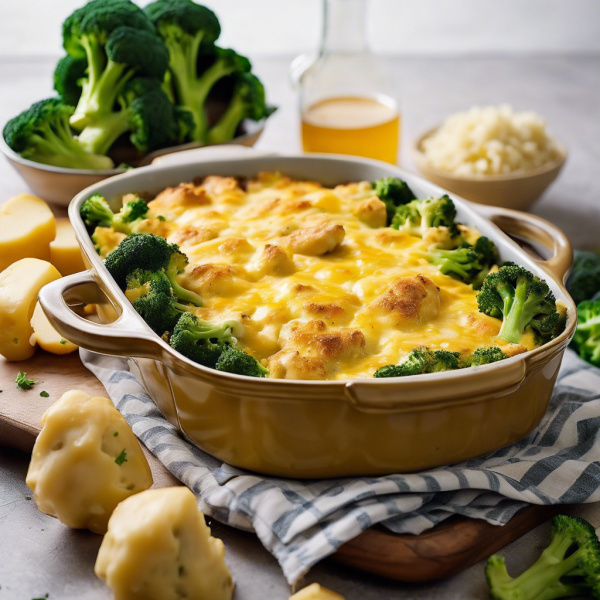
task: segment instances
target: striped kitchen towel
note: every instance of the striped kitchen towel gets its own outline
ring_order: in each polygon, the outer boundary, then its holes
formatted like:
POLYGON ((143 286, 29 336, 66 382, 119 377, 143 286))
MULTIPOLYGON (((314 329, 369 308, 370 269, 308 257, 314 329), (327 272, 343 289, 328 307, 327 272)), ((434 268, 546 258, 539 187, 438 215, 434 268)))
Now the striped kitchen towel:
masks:
POLYGON ((481 458, 416 474, 301 481, 262 476, 227 465, 193 446, 161 414, 143 388, 129 371, 125 360, 81 351, 83 362, 105 386, 113 401, 142 441, 174 475, 196 494, 200 509, 208 516, 237 528, 255 532, 268 550, 277 558, 290 584, 296 583, 313 565, 370 526, 380 523, 397 533, 420 533, 454 514, 461 514, 502 526, 526 503, 542 504, 600 502, 600 370, 582 361, 569 349, 566 354, 552 401, 543 421, 535 431, 518 443, 481 458))

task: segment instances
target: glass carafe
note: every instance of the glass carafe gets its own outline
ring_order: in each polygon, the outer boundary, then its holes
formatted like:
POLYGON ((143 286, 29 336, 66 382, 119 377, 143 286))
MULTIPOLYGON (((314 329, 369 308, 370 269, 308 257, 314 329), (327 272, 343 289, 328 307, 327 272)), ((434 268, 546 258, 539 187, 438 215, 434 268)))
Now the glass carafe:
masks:
POLYGON ((304 61, 304 71, 297 77, 300 92, 301 128, 302 144, 305 152, 321 152, 356 155, 377 159, 392 163, 397 163, 400 131, 400 116, 394 90, 385 77, 377 60, 369 51, 366 40, 366 0, 323 0, 324 19, 321 47, 316 61, 304 61))

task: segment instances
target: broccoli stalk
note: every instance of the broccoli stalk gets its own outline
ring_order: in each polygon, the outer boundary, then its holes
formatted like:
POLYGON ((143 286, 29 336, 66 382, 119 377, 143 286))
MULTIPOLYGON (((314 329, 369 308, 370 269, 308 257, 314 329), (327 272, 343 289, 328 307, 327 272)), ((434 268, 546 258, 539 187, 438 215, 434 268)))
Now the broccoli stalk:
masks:
POLYGON ((224 113, 216 124, 208 131, 208 143, 213 144, 224 143, 234 138, 239 124, 245 119, 250 119, 258 121, 270 115, 273 110, 265 104, 265 88, 257 77, 249 73, 242 73, 238 75, 232 98, 224 113))
POLYGON ((422 200, 414 200, 406 204, 396 207, 394 215, 391 223, 391 227, 417 237, 422 237, 429 228, 434 227, 447 227, 453 230, 457 228, 455 223, 456 209, 452 200, 446 195, 439 198, 430 198, 422 200))
POLYGON ((374 373, 374 377, 379 378, 408 376, 454 370, 461 368, 460 357, 459 353, 442 350, 433 351, 425 347, 420 347, 412 349, 402 362, 397 365, 388 365, 380 368, 374 373))
POLYGON ((202 299, 196 293, 181 286, 176 280, 176 276, 183 271, 188 262, 186 255, 180 252, 179 247, 175 244, 170 244, 163 238, 150 234, 139 233, 130 235, 122 241, 116 249, 109 253, 105 260, 106 267, 121 289, 126 289, 127 279, 134 271, 141 270, 153 272, 163 271, 170 282, 174 295, 180 303, 185 302, 198 306, 202 306, 202 299))
POLYGON ((90 227, 111 227, 116 231, 128 234, 133 232, 133 224, 147 216, 148 210, 147 204, 142 198, 136 198, 128 202, 124 205, 119 213, 114 214, 104 197, 99 194, 95 194, 83 202, 80 213, 85 223, 90 227))
POLYGON ((37 162, 65 168, 102 170, 111 169, 114 165, 110 158, 89 152, 81 142, 73 136, 69 124, 69 119, 73 112, 73 107, 66 104, 59 98, 51 98, 37 102, 7 123, 3 131, 4 138, 8 146, 24 158, 37 162))
POLYGON ((127 83, 118 96, 119 110, 98 114, 95 118, 79 135, 80 142, 91 151, 99 153, 106 153, 120 136, 129 132, 132 144, 142 153, 174 143, 180 138, 180 128, 177 109, 169 100, 158 81, 150 78, 138 77, 127 83))
POLYGON ((543 343, 556 335, 556 325, 559 318, 554 297, 546 282, 540 279, 524 268, 515 266, 504 266, 494 273, 487 275, 477 296, 477 301, 480 311, 489 316, 504 319, 498 337, 512 343, 521 344, 526 331, 533 331, 537 343, 543 343))
POLYGON ((573 340, 573 344, 581 358, 600 368, 600 300, 590 301, 586 300, 577 305, 577 313, 578 319, 577 328, 573 340))
POLYGON ((232 51, 226 51, 204 75, 198 77, 198 60, 202 47, 211 47, 220 34, 220 26, 216 15, 210 10, 189 0, 159 0, 146 6, 145 13, 154 24, 169 51, 169 68, 178 103, 188 109, 194 116, 193 140, 202 142, 206 140, 207 123, 204 104, 209 93, 216 81, 235 70, 249 70, 250 66, 248 60, 238 56, 232 51))
POLYGON ((517 578, 509 577, 503 557, 495 555, 489 558, 485 571, 492 598, 496 600, 551 600, 576 595, 591 595, 596 598, 600 598, 600 543, 592 526, 583 519, 559 515, 552 519, 551 542, 536 562, 517 578))
POLYGON ((388 216, 388 223, 392 219, 396 211, 397 207, 409 203, 417 198, 405 181, 392 177, 388 177, 377 180, 373 184, 374 191, 378 198, 385 203, 388 216))

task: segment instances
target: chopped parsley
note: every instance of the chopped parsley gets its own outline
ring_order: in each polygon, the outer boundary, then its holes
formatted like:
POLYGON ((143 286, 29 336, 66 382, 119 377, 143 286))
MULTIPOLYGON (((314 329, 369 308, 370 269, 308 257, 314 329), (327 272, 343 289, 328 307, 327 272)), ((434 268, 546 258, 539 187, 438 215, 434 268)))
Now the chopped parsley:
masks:
POLYGON ((115 431, 113 434, 114 437, 117 437, 119 435, 118 431, 115 431))
POLYGON ((40 397, 48 398, 49 397, 49 393, 45 391, 41 391, 43 392, 40 392, 40 397))
POLYGON ((62 345, 65 345, 67 342, 67 340, 63 338, 62 338, 59 343, 62 345))
POLYGON ((158 218, 157 219, 164 222, 166 221, 166 218, 164 216, 160 215, 156 217, 158 218))
POLYGON ((127 462, 126 454, 126 450, 124 448, 123 450, 117 458, 115 459, 115 463, 120 466, 125 462, 127 462))
POLYGON ((17 388, 25 390, 29 390, 33 388, 33 387, 37 382, 37 380, 32 380, 27 378, 27 373, 20 371, 19 372, 15 380, 17 384, 17 388))

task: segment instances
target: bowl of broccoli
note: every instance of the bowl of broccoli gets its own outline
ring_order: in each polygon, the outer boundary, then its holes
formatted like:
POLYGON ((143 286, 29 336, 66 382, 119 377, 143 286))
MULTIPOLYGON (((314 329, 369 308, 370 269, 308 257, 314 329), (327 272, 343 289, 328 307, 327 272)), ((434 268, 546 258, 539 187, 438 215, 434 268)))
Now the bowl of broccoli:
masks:
POLYGON ((263 84, 253 72, 250 60, 231 49, 216 45, 221 30, 218 18, 211 10, 190 0, 156 0, 142 9, 129 0, 92 0, 67 17, 63 24, 63 44, 66 54, 57 64, 54 74, 56 96, 38 101, 5 124, 0 141, 0 149, 34 192, 52 202, 66 206, 74 195, 89 185, 134 167, 148 164, 158 155, 204 146, 230 143, 252 146, 261 135, 266 119, 275 110, 267 104, 263 84))

